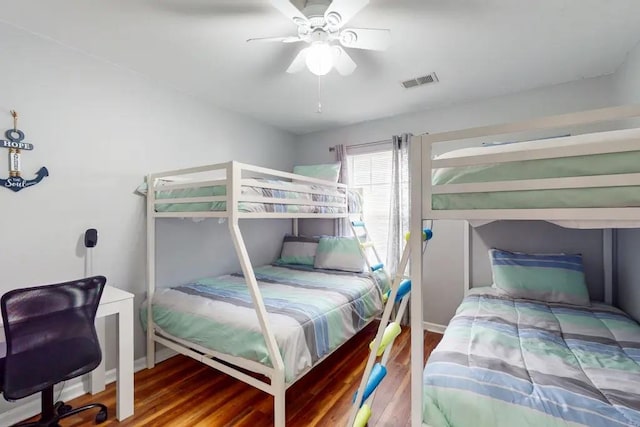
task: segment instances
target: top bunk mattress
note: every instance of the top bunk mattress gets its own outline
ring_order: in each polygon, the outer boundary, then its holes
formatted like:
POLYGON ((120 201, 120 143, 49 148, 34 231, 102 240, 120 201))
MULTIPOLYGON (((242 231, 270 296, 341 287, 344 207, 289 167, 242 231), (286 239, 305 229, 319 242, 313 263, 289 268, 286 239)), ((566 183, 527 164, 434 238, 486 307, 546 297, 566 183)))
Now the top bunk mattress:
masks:
MULTIPOLYGON (((268 265, 255 268, 255 273, 263 298, 272 330, 284 361, 286 382, 292 381, 351 337, 383 310, 381 294, 389 288, 382 274, 372 275, 329 270, 321 270, 303 266, 268 265)), ((270 358, 244 277, 239 273, 213 278, 207 278, 169 289, 157 290, 153 298, 153 317, 156 329, 163 334, 179 338, 212 350, 271 366, 270 358)), ((146 325, 146 309, 141 312, 141 321, 146 325)))
MULTIPOLYGON (((519 161, 515 162, 435 169, 432 176, 432 185, 473 183, 530 179, 573 177, 635 173, 640 173, 640 151, 601 154, 559 158, 519 161)), ((447 194, 434 194, 432 198, 432 209, 437 210, 504 209, 567 208, 632 207, 640 206, 640 186, 622 186, 620 187, 511 191, 475 193, 447 194)), ((475 155, 504 153, 573 144, 578 145, 602 142, 605 134, 607 140, 612 142, 636 137, 640 142, 640 129, 626 130, 591 134, 568 138, 562 138, 469 148, 452 151, 436 157, 436 159, 450 159, 475 155)))
MULTIPOLYGON (((314 213, 336 214, 345 213, 343 208, 331 206, 306 205, 305 202, 344 203, 345 194, 340 191, 319 185, 307 184, 280 180, 262 179, 244 179, 247 184, 241 187, 242 195, 249 195, 263 197, 290 199, 301 202, 293 204, 286 204, 251 202, 239 202, 239 212, 314 213), (269 184, 276 184, 283 189, 275 189, 263 187, 269 184)), ((167 201, 156 205, 156 212, 198 212, 227 211, 226 201, 181 203, 171 203, 171 199, 204 197, 211 196, 225 196, 228 188, 224 185, 208 186, 182 189, 160 190, 156 191, 156 200, 167 201)), ((353 190, 347 190, 347 204, 348 212, 358 213, 362 211, 362 202, 360 194, 353 190)))
POLYGON ((594 303, 589 307, 511 299, 500 295, 494 288, 474 288, 462 302, 439 344, 430 356, 424 371, 423 421, 433 427, 512 426, 572 426, 607 427, 640 425, 640 326, 623 312, 605 304, 594 303))

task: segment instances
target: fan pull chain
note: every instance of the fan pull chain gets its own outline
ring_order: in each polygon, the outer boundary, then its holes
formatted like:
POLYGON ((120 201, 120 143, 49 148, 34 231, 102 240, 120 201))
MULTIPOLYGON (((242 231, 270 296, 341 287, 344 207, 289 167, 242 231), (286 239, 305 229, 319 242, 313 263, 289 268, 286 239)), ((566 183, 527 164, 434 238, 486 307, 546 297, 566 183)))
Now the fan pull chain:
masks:
POLYGON ((321 93, 321 76, 318 76, 318 92, 317 90, 318 100, 317 109, 316 113, 321 114, 322 114, 322 110, 321 93))

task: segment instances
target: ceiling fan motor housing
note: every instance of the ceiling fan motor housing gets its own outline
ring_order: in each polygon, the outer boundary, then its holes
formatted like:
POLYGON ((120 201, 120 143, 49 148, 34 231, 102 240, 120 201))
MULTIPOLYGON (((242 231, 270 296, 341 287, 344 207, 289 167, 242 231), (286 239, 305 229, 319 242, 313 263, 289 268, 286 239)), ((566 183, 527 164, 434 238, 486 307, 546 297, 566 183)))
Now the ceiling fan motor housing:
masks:
POLYGON ((330 34, 322 28, 315 28, 308 37, 308 41, 311 43, 323 43, 329 41, 330 37, 330 34))
POLYGON ((312 28, 324 28, 330 31, 337 31, 342 23, 342 16, 337 11, 332 11, 327 14, 326 12, 331 3, 331 0, 307 0, 302 10, 303 14, 307 17, 312 28))

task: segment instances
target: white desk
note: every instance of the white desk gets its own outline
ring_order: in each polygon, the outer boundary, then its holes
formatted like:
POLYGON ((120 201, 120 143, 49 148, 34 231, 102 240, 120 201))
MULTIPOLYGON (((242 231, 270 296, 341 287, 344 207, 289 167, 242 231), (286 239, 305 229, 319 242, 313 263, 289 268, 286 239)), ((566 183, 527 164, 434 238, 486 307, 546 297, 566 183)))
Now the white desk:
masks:
POLYGON ((116 405, 116 417, 121 421, 134 414, 134 344, 133 333, 134 325, 133 294, 111 286, 105 286, 96 315, 96 327, 103 352, 103 359, 100 365, 90 375, 91 382, 90 390, 91 394, 95 394, 105 389, 105 377, 104 354, 105 343, 104 322, 103 318, 110 315, 117 315, 117 342, 116 405))
MULTIPOLYGON (((111 315, 117 315, 117 333, 118 337, 116 387, 116 416, 120 421, 134 414, 134 350, 133 332, 134 326, 133 299, 135 295, 111 286, 105 286, 97 312, 96 319, 96 327, 103 352, 103 359, 100 365, 90 374, 91 384, 91 393, 94 394, 105 389, 104 345, 105 341, 104 332, 104 317, 111 315)), ((4 347, 5 338, 2 326, 2 319, 0 319, 0 347, 4 347)), ((5 348, 0 348, 0 353, 5 354, 5 348)))

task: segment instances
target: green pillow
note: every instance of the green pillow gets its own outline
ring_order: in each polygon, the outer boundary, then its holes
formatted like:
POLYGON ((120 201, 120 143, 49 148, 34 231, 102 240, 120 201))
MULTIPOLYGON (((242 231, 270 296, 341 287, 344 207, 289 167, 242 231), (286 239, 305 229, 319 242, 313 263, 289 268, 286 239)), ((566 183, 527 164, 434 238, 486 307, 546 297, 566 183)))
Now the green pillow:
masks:
POLYGON ((519 298, 550 302, 589 306, 590 300, 586 284, 582 256, 578 254, 530 254, 491 249, 490 254, 493 277, 494 282, 499 292, 513 298, 519 298))
POLYGON ((320 238, 318 245, 314 266, 315 268, 339 270, 353 272, 362 272, 364 269, 365 261, 360 250, 358 241, 354 238, 350 237, 338 237, 326 236, 320 238))
POLYGON ((330 181, 336 183, 338 182, 341 166, 341 162, 329 164, 305 165, 294 166, 293 173, 319 179, 330 181))

